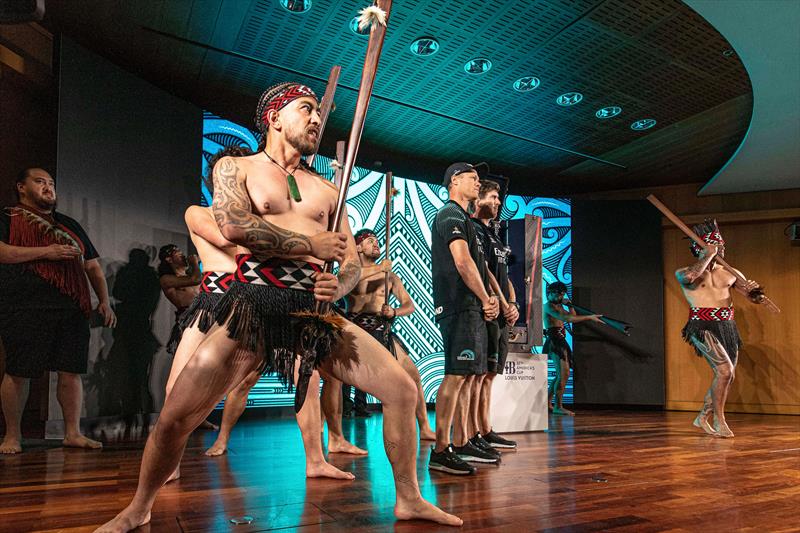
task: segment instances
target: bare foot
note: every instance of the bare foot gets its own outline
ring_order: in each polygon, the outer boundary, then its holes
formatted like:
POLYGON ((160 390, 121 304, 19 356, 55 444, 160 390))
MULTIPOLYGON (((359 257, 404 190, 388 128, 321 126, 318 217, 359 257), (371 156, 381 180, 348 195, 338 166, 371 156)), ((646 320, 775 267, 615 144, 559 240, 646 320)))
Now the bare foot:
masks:
POLYGON ((397 519, 402 520, 413 520, 415 519, 431 521, 445 525, 452 526, 461 526, 464 522, 459 517, 449 514, 421 498, 412 502, 402 502, 399 499, 395 506, 394 512, 397 519))
POLYGON ((21 442, 18 438, 13 438, 7 435, 4 439, 0 445, 0 454, 10 455, 13 454, 17 454, 22 452, 21 442))
POLYGON ((74 437, 65 437, 62 442, 65 447, 71 447, 89 449, 100 449, 104 446, 101 442, 90 439, 82 435, 79 435, 74 437))
POLYGON ((554 407, 552 412, 556 415, 560 415, 575 416, 575 413, 567 409, 562 406, 557 406, 555 407, 554 407))
POLYGON ((345 439, 329 439, 328 448, 329 453, 343 453, 355 455, 367 455, 368 451, 360 448, 354 445, 345 439))
POLYGON ((734 434, 727 424, 724 420, 722 421, 716 420, 714 425, 714 429, 717 437, 724 438, 730 438, 734 437, 734 434))
POLYGON ((204 420, 197 429, 203 429, 217 431, 219 430, 219 426, 207 420, 204 420))
POLYGON ((693 425, 703 430, 708 434, 714 436, 718 435, 714 429, 708 421, 708 417, 700 413, 693 422, 693 425))
POLYGON ((96 529, 94 533, 125 533, 148 523, 151 515, 149 511, 145 514, 135 512, 126 508, 112 520, 96 529))
POLYGON ((435 433, 429 428, 425 430, 420 430, 420 440, 422 440, 435 441, 436 439, 435 433))
POLYGON ((356 479, 355 478, 354 474, 340 470, 334 466, 326 462, 315 464, 306 463, 306 474, 307 478, 318 478, 320 477, 337 479, 350 480, 356 479))
POLYGON ((180 478, 180 467, 179 465, 167 479, 164 483, 164 485, 165 485, 180 478))
POLYGON ((220 441, 218 438, 213 445, 209 449, 204 452, 205 455, 211 457, 223 455, 227 452, 227 441, 220 441))

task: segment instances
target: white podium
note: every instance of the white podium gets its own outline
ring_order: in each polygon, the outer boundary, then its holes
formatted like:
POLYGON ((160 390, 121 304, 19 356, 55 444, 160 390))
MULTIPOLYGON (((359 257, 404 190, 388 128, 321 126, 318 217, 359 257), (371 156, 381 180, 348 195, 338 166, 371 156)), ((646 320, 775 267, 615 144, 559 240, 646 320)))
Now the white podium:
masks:
POLYGON ((493 430, 499 433, 510 432, 543 431, 548 429, 547 392, 548 388, 547 373, 547 354, 509 353, 503 374, 496 377, 493 382, 490 415, 493 430))

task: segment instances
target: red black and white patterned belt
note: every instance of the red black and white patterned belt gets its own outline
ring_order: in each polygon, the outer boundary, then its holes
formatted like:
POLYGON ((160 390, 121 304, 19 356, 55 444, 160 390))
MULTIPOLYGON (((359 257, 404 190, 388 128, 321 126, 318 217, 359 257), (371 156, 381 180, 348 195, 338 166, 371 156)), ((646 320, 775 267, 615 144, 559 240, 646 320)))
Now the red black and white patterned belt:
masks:
POLYGON ((381 331, 385 330, 388 324, 388 320, 381 315, 368 313, 348 313, 347 318, 356 325, 367 331, 381 331))
POLYGON ((224 272, 210 271, 205 273, 204 271, 200 286, 200 292, 223 294, 227 291, 231 283, 234 279, 234 274, 229 272, 224 272))
POLYGON ((710 308, 706 307, 690 307, 689 320, 708 321, 729 321, 734 319, 734 307, 728 307, 710 308))
POLYGON ((300 290, 312 292, 314 288, 313 274, 322 271, 322 266, 308 262, 279 258, 271 258, 264 261, 260 261, 250 254, 241 254, 236 256, 237 269, 234 280, 244 283, 273 286, 278 288, 300 290))

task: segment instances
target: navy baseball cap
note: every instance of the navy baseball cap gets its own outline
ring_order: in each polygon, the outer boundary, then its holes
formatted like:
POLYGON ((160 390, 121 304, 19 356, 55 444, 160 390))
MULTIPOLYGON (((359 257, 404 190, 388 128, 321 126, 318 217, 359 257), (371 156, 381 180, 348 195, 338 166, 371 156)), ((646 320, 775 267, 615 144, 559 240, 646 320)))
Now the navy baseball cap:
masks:
POLYGON ((446 170, 444 175, 443 186, 449 186, 451 178, 456 175, 470 171, 474 171, 480 175, 482 172, 477 169, 484 168, 487 172, 489 168, 488 163, 482 162, 473 165, 465 162, 457 162, 450 165, 446 170))

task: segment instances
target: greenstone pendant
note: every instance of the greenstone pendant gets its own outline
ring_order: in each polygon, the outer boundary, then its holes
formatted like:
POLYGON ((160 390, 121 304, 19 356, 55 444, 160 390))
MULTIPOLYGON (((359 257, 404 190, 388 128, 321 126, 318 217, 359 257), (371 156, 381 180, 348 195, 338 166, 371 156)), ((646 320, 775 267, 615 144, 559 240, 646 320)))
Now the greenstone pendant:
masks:
POLYGON ((290 173, 291 174, 287 174, 287 179, 289 191, 291 197, 294 201, 298 202, 303 201, 296 181, 294 176, 290 173))

